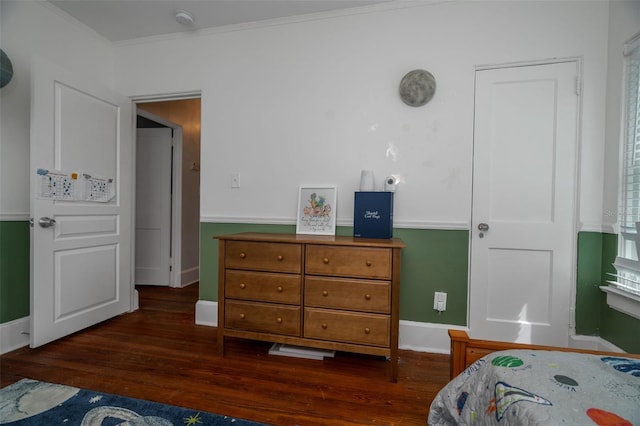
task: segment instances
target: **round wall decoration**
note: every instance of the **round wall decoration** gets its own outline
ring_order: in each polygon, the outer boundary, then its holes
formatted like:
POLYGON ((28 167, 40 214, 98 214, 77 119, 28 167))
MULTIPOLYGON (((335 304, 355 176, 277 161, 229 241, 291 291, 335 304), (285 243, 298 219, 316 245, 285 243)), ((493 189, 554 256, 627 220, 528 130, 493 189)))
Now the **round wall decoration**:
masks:
POLYGON ((13 68, 12 64, 10 60, 4 51, 0 48, 0 88, 4 87, 9 83, 13 76, 13 68))
POLYGON ((426 70, 417 69, 409 72, 401 79, 399 90, 400 96, 404 103, 413 107, 418 107, 424 105, 432 99, 436 89, 436 82, 434 76, 426 70))

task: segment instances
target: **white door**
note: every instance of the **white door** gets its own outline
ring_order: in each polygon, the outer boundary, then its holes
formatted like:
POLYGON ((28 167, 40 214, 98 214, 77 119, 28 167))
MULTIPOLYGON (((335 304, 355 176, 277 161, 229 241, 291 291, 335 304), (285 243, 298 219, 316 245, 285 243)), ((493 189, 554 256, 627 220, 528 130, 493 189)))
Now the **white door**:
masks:
POLYGON ((570 315, 570 297, 575 267, 574 259, 578 96, 576 90, 577 65, 574 61, 548 64, 483 70, 476 71, 472 226, 471 234, 470 301, 470 330, 474 338, 566 346, 568 342, 570 315))
POLYGON ((31 347, 36 347, 130 310, 132 298, 132 153, 133 119, 131 102, 83 77, 71 74, 49 63, 38 62, 32 71, 32 109, 30 159, 31 187, 34 192, 31 199, 31 215, 34 221, 31 233, 31 347), (66 190, 77 188, 85 181, 94 185, 86 188, 85 194, 105 194, 103 179, 111 179, 115 197, 108 202, 52 199, 43 188, 47 179, 58 188, 61 183, 66 190), (37 174, 38 169, 51 172, 56 170, 69 173, 65 176, 37 174), (50 224, 49 228, 38 225, 41 220, 50 224), (90 174, 91 179, 72 173, 90 174))
POLYGON ((172 158, 173 130, 169 128, 137 128, 136 149, 138 160, 136 170, 136 237, 135 284, 158 285, 169 286, 171 282, 171 237, 172 233, 171 224, 172 198, 172 158))

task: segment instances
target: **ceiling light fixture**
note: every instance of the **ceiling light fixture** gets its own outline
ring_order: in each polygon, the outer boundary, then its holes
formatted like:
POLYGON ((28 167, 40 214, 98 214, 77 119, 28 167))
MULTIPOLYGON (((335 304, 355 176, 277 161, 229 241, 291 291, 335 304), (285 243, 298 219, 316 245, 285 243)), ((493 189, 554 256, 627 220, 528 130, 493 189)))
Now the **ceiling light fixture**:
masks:
POLYGON ((186 11, 182 10, 178 10, 175 14, 175 18, 177 22, 183 25, 190 26, 194 25, 194 19, 192 14, 186 11))

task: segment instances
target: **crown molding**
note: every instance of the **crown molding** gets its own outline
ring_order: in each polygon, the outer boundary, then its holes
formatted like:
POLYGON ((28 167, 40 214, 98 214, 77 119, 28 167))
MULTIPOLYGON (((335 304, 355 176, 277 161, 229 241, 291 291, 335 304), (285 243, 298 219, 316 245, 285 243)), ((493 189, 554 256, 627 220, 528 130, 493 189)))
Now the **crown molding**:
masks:
POLYGON ((227 25, 209 28, 200 29, 195 31, 175 33, 124 40, 112 43, 116 47, 123 47, 132 45, 163 42, 166 41, 202 37, 233 32, 245 31, 287 25, 351 16, 385 12, 410 8, 423 7, 459 1, 457 0, 391 0, 387 2, 366 6, 330 11, 311 13, 303 15, 270 19, 253 22, 227 25))

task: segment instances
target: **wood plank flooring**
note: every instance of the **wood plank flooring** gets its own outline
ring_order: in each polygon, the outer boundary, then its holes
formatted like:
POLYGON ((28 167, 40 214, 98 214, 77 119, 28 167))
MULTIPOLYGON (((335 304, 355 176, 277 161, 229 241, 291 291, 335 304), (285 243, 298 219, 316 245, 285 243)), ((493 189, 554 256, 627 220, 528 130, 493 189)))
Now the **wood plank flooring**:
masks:
POLYGON ((3 387, 24 377, 143 399, 247 419, 271 425, 425 425, 430 403, 437 392, 448 380, 449 356, 401 350, 398 383, 389 383, 389 363, 384 358, 338 352, 335 358, 322 361, 267 355, 271 343, 228 339, 225 358, 216 354, 216 328, 195 325, 194 316, 195 304, 198 299, 198 284, 181 289, 139 286, 140 310, 123 315, 37 349, 21 348, 0 357, 0 383, 3 387))

